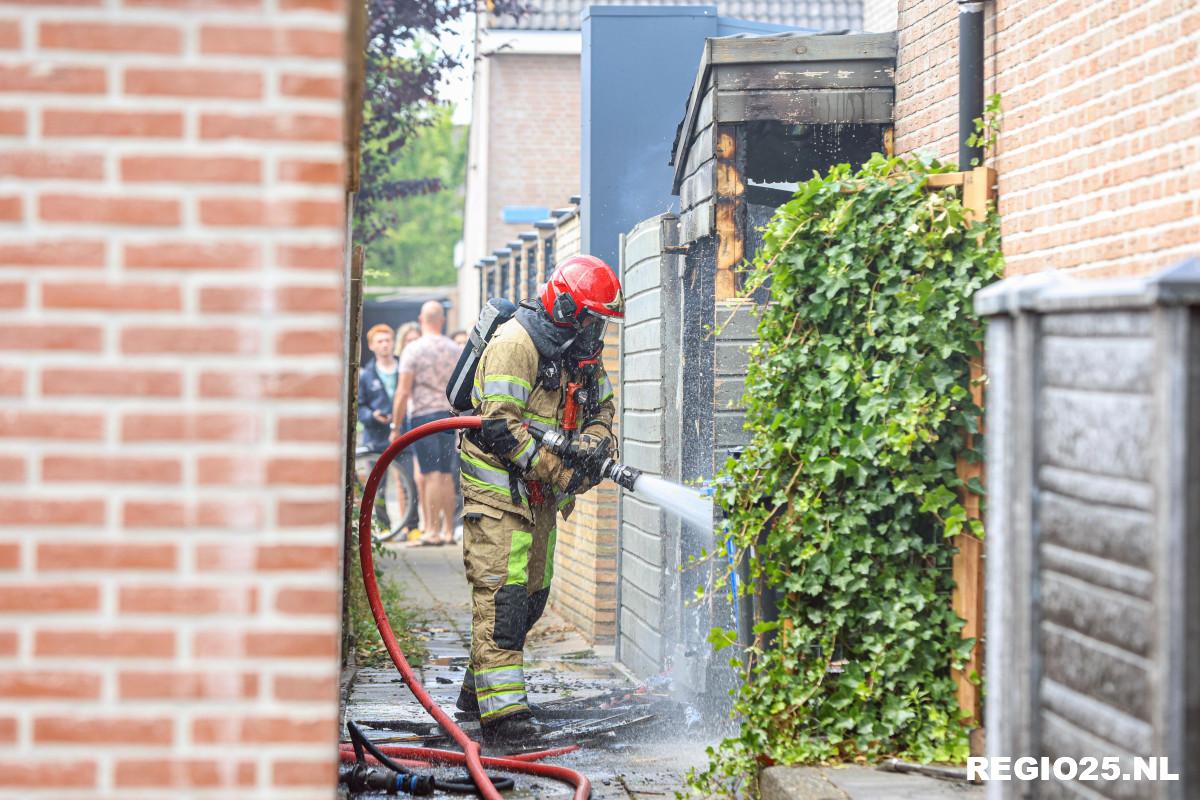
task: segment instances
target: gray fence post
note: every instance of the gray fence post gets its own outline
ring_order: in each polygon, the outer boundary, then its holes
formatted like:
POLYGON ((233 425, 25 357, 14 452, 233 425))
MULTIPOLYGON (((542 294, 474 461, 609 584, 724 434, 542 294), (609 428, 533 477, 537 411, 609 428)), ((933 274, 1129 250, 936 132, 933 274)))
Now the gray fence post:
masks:
POLYGON ((1184 798, 1196 781, 1200 716, 1200 260, 1190 260, 1156 275, 1134 279, 1087 281, 1054 276, 1014 277, 987 288, 975 297, 976 310, 987 319, 988 388, 986 410, 988 488, 987 647, 987 749, 992 756, 1120 757, 1122 772, 1133 773, 1135 757, 1166 757, 1177 782, 1111 781, 990 782, 988 798, 1099 796, 1117 798, 1184 798))

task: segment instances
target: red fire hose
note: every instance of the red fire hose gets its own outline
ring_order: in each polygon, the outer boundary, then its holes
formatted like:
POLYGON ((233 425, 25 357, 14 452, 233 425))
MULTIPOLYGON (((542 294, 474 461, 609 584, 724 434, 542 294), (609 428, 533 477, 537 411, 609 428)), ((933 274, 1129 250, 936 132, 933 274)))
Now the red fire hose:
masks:
MULTIPOLYGON (((587 800, 591 792, 590 780, 576 771, 565 767, 535 763, 539 759, 561 754, 576 748, 559 748, 507 758, 482 757, 478 743, 468 737, 449 715, 436 705, 416 677, 396 639, 382 604, 374 572, 371 529, 375 496, 388 467, 400 452, 417 440, 442 431, 480 427, 480 417, 453 417, 424 424, 404 434, 389 446, 377 461, 365 485, 359 514, 358 541, 361 567, 366 594, 383 643, 407 686, 419 702, 465 752, 461 753, 418 747, 383 747, 386 755, 452 763, 464 763, 481 795, 489 800, 501 800, 501 796, 485 773, 484 766, 534 775, 566 782, 575 787, 574 800, 587 800)), ((350 745, 343 745, 341 751, 342 760, 354 760, 354 754, 350 745)))

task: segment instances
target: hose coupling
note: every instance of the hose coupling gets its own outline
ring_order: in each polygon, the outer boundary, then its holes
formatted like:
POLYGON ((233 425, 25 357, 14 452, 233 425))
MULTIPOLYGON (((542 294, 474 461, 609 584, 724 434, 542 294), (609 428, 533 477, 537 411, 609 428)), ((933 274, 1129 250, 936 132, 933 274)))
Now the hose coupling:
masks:
POLYGON ((540 444, 551 452, 560 455, 564 454, 569 448, 570 442, 570 438, 565 432, 558 430, 552 430, 542 431, 531 426, 529 430, 531 434, 540 444))
POLYGON ((385 767, 360 762, 352 765, 342 765, 339 774, 339 782, 346 786, 351 795, 368 792, 392 794, 402 793, 418 796, 429 796, 435 790, 432 776, 407 773, 398 773, 385 767))

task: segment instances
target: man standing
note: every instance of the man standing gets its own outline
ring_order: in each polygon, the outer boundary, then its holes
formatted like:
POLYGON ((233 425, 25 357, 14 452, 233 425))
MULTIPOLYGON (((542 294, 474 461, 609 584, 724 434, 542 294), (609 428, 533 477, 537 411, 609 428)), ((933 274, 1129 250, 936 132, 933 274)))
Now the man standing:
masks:
POLYGON ((360 370, 358 384, 358 417, 364 428, 364 435, 358 446, 380 454, 389 445, 389 428, 392 421, 393 399, 397 385, 397 363, 393 355, 393 329, 385 324, 376 324, 367 333, 368 348, 374 355, 374 360, 360 370))
POLYGON ((623 318, 624 305, 619 282, 609 266, 593 256, 576 256, 559 263, 536 299, 523 301, 514 317, 497 329, 478 360, 472 397, 483 427, 464 436, 460 446, 464 515, 464 560, 472 594, 473 619, 470 663, 457 704, 460 710, 479 713, 485 742, 501 745, 522 744, 538 732, 531 719, 523 673, 523 649, 527 633, 544 612, 552 577, 557 515, 571 513, 574 494, 589 490, 597 479, 567 466, 555 453, 540 446, 540 436, 555 430, 571 438, 578 452, 596 454, 608 446, 615 458, 615 442, 611 427, 615 411, 612 386, 599 361, 606 324, 623 318))
MULTIPOLYGON (((389 431, 393 417, 393 398, 397 387, 398 365, 393 355, 393 331, 387 324, 378 324, 370 328, 366 335, 368 346, 375 358, 359 371, 357 397, 358 418, 363 427, 362 435, 357 448, 361 457, 371 456, 369 460, 372 466, 376 457, 389 446, 389 431)), ((381 499, 387 508, 387 487, 389 482, 385 481, 381 486, 381 499)), ((403 510, 396 504, 399 515, 403 515, 403 510)), ((389 471, 393 471, 398 468, 393 464, 389 471)), ((393 525, 388 514, 388 525, 393 525)))
MULTIPOLYGON (((462 349, 442 333, 445 313, 440 302, 430 300, 422 306, 418 319, 422 336, 405 348, 400 358, 398 383, 393 406, 393 418, 403 420, 404 409, 409 408, 411 428, 451 416, 451 408, 446 397, 446 387, 462 349)), ((417 464, 424 478, 422 505, 426 512, 424 534, 412 545, 421 547, 453 543, 456 499, 453 477, 454 432, 449 431, 422 438, 414 443, 417 464)))

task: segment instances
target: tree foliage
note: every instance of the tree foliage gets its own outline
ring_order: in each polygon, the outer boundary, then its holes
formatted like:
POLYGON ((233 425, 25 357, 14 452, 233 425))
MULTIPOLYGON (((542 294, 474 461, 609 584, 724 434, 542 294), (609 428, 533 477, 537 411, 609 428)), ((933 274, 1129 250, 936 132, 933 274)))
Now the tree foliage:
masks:
MULTIPOLYGON (((751 794, 759 763, 821 763, 899 755, 923 762, 958 761, 967 755, 967 731, 958 710, 950 665, 963 665, 973 641, 960 638, 962 622, 951 610, 953 534, 982 531, 958 502, 964 486, 955 471, 957 457, 979 458, 967 445, 965 432, 976 432, 979 411, 969 392, 969 359, 978 354, 982 332, 970 298, 1002 272, 995 215, 970 225, 956 190, 926 191, 927 175, 947 170, 938 165, 877 155, 856 174, 843 164, 801 185, 765 229, 765 244, 750 269, 747 292, 769 285, 771 301, 762 314, 746 380, 747 426, 753 439, 740 461, 726 463, 717 499, 728 512, 728 534, 743 557, 763 529, 769 530, 751 562, 753 581, 765 581, 780 592, 779 624, 758 624, 756 633, 776 630, 772 646, 751 648, 750 670, 734 704, 743 727, 711 752, 709 767, 690 776, 690 786, 704 796, 751 794)), ((716 630, 713 643, 727 643, 732 633, 716 630)))
MULTIPOLYGON (((476 10, 478 0, 359 0, 367 4, 367 23, 359 189, 356 196, 354 236, 356 244, 365 245, 369 255, 374 243, 386 237, 395 238, 395 232, 411 210, 396 200, 435 194, 460 185, 448 182, 454 176, 438 170, 420 171, 420 162, 409 158, 401 166, 405 150, 423 128, 440 125, 446 119, 445 107, 438 104, 437 87, 443 76, 463 63, 464 53, 447 50, 442 45, 453 25, 476 10)), ((526 9, 518 0, 488 0, 487 7, 491 13, 518 16, 526 9)), ((454 269, 448 260, 445 268, 454 269)))
POLYGON ((450 108, 437 108, 434 122, 418 132, 398 154, 392 166, 390 177, 397 181, 419 178, 436 180, 445 188, 441 191, 404 196, 376 204, 370 212, 363 212, 361 219, 383 231, 366 250, 365 268, 372 281, 392 286, 428 286, 453 284, 456 278, 453 256, 455 245, 461 237, 463 221, 463 195, 466 167, 466 130, 452 125, 450 108))

